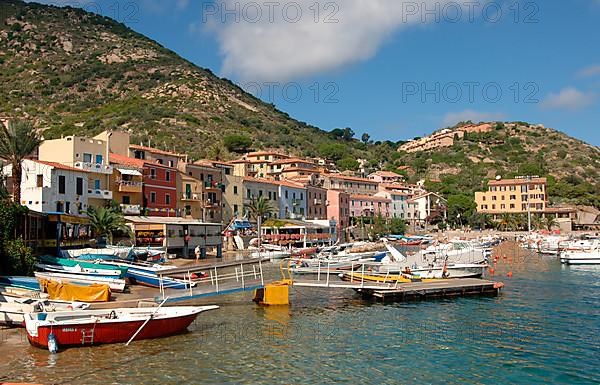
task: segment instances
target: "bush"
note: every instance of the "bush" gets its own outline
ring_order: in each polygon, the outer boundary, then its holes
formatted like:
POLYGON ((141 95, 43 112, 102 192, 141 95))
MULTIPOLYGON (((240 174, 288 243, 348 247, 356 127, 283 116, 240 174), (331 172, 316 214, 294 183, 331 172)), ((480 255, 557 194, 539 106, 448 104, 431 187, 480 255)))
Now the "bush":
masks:
POLYGON ((243 153, 247 151, 252 144, 252 139, 244 135, 234 134, 232 135, 228 135, 223 138, 223 142, 225 146, 230 152, 243 153))
POLYGON ((4 252, 7 258, 9 274, 15 274, 30 275, 33 273, 36 260, 31 249, 26 245, 22 239, 5 241, 4 246, 4 252))

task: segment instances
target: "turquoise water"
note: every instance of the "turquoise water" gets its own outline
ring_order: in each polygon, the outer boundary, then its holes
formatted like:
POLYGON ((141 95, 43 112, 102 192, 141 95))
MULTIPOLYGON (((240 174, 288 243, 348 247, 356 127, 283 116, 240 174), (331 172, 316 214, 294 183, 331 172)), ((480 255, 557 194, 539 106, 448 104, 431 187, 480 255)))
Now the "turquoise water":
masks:
POLYGON ((38 381, 45 383, 116 384, 169 384, 182 383, 225 384, 443 384, 598 384, 600 379, 600 267, 563 268, 556 259, 524 254, 516 248, 505 246, 499 254, 509 256, 497 262, 495 279, 507 284, 500 297, 467 298, 421 302, 385 304, 364 301, 350 290, 325 292, 315 289, 293 289, 290 307, 262 308, 250 303, 248 294, 215 299, 223 306, 220 310, 201 315, 187 334, 159 340, 137 342, 129 347, 118 345, 70 349, 51 357, 46 351, 29 346, 23 334, 5 334, 1 345, 0 380, 38 381), (505 277, 508 270, 513 272, 513 278, 505 277))

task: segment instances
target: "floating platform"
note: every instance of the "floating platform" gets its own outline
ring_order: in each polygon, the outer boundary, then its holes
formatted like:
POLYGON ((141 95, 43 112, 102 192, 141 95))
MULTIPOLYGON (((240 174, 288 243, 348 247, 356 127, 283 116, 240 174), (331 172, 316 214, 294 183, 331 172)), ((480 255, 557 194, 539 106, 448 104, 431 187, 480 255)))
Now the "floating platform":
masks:
POLYGON ((503 283, 480 279, 470 278, 458 279, 441 280, 438 282, 423 282, 403 283, 392 289, 359 289, 364 297, 384 301, 422 300, 426 299, 484 295, 495 296, 499 295, 501 289, 504 285, 503 283))

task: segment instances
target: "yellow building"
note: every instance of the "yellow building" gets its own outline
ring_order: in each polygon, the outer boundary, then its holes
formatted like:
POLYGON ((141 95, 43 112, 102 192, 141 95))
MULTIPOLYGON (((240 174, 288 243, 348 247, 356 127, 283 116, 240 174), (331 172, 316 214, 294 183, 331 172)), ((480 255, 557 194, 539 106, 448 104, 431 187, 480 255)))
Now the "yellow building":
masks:
POLYGON ((530 179, 521 178, 517 179, 501 179, 488 181, 488 191, 475 193, 475 201, 477 205, 477 212, 486 214, 523 213, 528 213, 528 203, 530 213, 544 213, 548 205, 548 198, 546 190, 547 180, 539 177, 530 179))
POLYGON ((113 168, 109 163, 109 147, 107 141, 96 138, 90 138, 74 136, 68 136, 60 139, 46 140, 40 145, 38 152, 39 160, 56 162, 88 172, 88 201, 90 206, 104 206, 113 199, 113 193, 111 189, 110 180, 113 173, 113 168))

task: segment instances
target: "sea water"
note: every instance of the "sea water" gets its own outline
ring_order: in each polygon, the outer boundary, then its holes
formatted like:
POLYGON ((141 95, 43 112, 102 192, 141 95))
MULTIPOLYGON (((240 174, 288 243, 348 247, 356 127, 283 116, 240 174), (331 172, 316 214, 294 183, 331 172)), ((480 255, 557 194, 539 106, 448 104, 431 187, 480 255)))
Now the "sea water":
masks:
POLYGON ((506 286, 499 297, 477 297, 385 304, 366 301, 351 290, 335 290, 292 288, 290 307, 259 307, 251 302, 249 293, 215 298, 209 302, 221 305, 218 311, 201 314, 186 334, 157 340, 139 341, 126 348, 123 344, 69 349, 53 355, 44 350, 29 346, 23 332, 3 339, 0 348, 0 381, 23 381, 55 384, 331 384, 600 384, 600 266, 580 267, 565 267, 554 257, 544 257, 523 251, 513 244, 504 246, 494 254, 499 257, 492 279, 505 282, 506 286))

